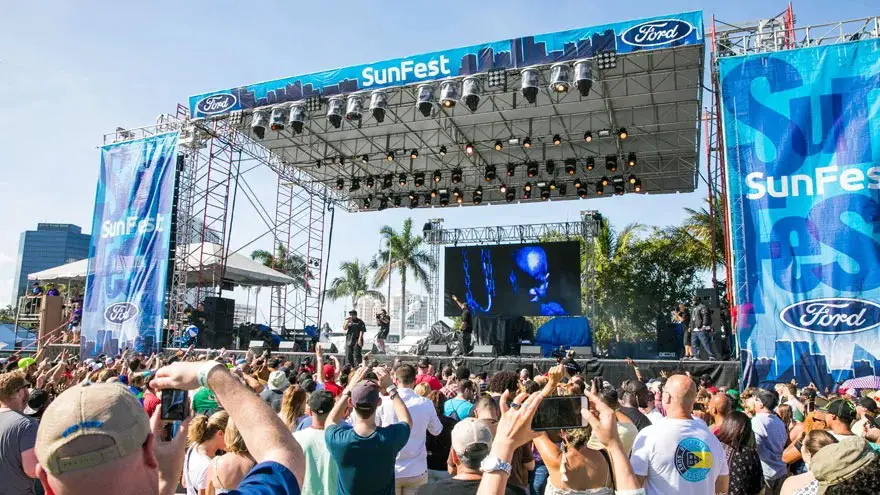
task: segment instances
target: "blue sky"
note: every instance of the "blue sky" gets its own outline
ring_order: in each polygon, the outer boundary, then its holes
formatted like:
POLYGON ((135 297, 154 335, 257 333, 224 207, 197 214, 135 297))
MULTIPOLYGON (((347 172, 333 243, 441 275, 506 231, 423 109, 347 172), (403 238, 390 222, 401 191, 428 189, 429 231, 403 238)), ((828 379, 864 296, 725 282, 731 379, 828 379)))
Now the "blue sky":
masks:
MULTIPOLYGON (((703 10, 706 24, 714 16, 733 23, 773 16, 784 9, 788 3, 774 0, 728 2, 685 0, 611 2, 586 0, 479 2, 320 2, 266 1, 254 3, 223 1, 81 2, 57 1, 5 3, 0 21, 0 267, 0 305, 9 302, 19 234, 41 222, 71 222, 89 232, 102 136, 117 126, 134 127, 151 124, 159 113, 171 112, 193 94, 304 73, 500 39, 690 10, 703 10)), ((705 195, 705 187, 693 194, 629 196, 597 200, 473 208, 447 208, 441 212, 448 227, 461 227, 576 220, 581 209, 598 209, 618 227, 633 222, 664 226, 681 221, 684 207, 699 207, 705 195)), ((365 262, 379 245, 378 230, 384 224, 399 226, 410 215, 418 226, 441 211, 399 209, 369 214, 337 214, 330 264, 331 279, 339 262, 357 257, 365 262)), ((877 15, 877 0, 839 0, 833 3, 809 0, 793 3, 799 26, 877 15)), ((249 204, 239 201, 231 247, 238 248, 266 230, 249 204)), ((260 168, 248 174, 248 182, 261 194, 271 212, 275 183, 271 173, 260 168)), ((323 314, 335 327, 345 305, 328 303, 323 314)), ((255 247, 271 248, 269 241, 259 241, 255 247)))

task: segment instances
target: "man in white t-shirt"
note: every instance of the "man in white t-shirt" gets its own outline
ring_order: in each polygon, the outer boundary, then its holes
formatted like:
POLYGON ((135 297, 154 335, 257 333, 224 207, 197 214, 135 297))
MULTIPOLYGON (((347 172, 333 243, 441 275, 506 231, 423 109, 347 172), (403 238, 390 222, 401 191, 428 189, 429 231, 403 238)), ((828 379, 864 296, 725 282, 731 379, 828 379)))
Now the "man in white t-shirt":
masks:
POLYGON ((293 435, 302 448, 305 460, 305 474, 301 494, 306 495, 335 495, 337 491, 338 466, 328 450, 325 438, 325 422, 335 403, 333 394, 328 391, 323 390, 314 392, 310 395, 309 402, 310 415, 312 422, 310 427, 296 432, 293 435))
POLYGON ((631 455, 631 462, 634 473, 643 482, 647 494, 701 495, 727 492, 729 481, 727 459, 721 444, 702 420, 691 418, 696 394, 696 387, 691 379, 683 375, 673 375, 667 382, 662 393, 662 401, 667 414, 665 419, 658 424, 647 427, 640 431, 635 441, 631 455))

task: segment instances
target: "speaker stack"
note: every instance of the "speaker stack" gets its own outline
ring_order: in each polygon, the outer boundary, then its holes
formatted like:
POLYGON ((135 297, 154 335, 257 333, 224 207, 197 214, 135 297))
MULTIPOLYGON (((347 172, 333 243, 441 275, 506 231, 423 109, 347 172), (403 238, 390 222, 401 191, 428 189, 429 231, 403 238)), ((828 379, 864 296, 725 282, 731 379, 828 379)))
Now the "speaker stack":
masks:
POLYGON ((232 349, 234 345, 234 337, 235 335, 233 323, 234 319, 235 303, 234 299, 221 298, 217 297, 206 297, 204 300, 204 306, 206 322, 203 343, 213 348, 223 348, 232 349))

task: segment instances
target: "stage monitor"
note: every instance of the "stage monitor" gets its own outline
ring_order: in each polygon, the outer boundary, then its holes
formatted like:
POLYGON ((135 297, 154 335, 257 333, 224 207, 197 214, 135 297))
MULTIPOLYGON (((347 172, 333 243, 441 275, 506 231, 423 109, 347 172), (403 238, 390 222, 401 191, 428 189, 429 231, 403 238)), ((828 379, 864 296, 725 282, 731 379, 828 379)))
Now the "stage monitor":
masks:
POLYGON ((453 294, 460 302, 467 302, 474 316, 498 315, 551 316, 580 315, 582 311, 580 257, 580 243, 576 241, 530 244, 447 247, 445 251, 445 292, 444 316, 458 316, 462 311, 452 298, 453 294))

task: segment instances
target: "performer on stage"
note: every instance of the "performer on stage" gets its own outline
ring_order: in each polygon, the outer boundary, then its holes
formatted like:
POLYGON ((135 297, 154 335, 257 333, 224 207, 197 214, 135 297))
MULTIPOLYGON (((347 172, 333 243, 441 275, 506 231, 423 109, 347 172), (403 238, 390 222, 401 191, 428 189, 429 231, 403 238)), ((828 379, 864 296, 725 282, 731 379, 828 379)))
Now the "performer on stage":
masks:
POLYGON ((691 330, 690 325, 691 319, 691 315, 685 304, 681 302, 677 311, 673 312, 673 322, 682 325, 683 334, 684 352, 683 359, 689 359, 693 358, 693 349, 691 343, 691 330))
POLYGON ((456 295, 452 295, 452 300, 458 305, 461 310, 460 320, 459 335, 460 345, 462 356, 466 356, 470 354, 472 350, 472 338, 473 328, 471 311, 467 303, 459 301, 456 295))
POLYGON ((364 335, 366 331, 365 323, 357 317, 357 310, 351 310, 348 317, 345 321, 343 328, 346 333, 346 359, 347 363, 354 367, 359 366, 362 360, 361 351, 364 341, 364 335))
POLYGON ((390 331, 390 325, 391 319, 386 310, 382 309, 380 313, 376 315, 376 320, 379 327, 379 331, 376 338, 376 342, 380 353, 384 354, 386 353, 385 344, 385 340, 388 336, 390 331))

